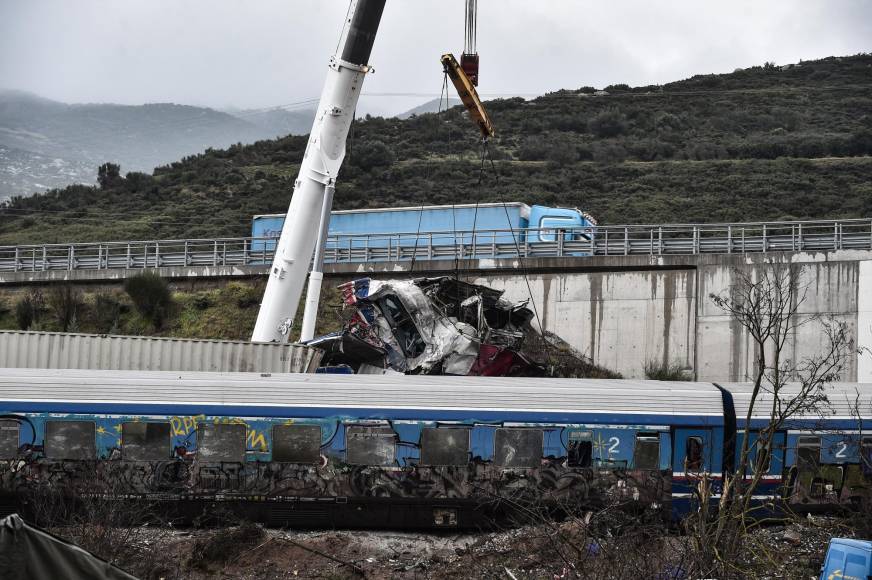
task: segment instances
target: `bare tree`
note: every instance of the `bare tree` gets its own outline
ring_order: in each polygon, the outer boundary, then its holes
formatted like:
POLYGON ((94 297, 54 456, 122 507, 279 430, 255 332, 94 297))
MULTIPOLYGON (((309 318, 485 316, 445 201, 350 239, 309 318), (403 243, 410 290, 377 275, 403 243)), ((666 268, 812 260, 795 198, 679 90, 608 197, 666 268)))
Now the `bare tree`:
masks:
POLYGON ((48 305, 56 321, 63 332, 74 331, 78 329, 78 319, 79 313, 84 304, 81 291, 68 284, 54 287, 50 290, 48 298, 48 305))
POLYGON ((746 405, 743 429, 737 434, 739 449, 733 469, 725 470, 719 503, 713 514, 710 510, 714 493, 710 479, 701 475, 697 492, 700 510, 690 522, 697 555, 697 573, 726 577, 743 575, 738 564, 749 531, 760 523, 754 499, 755 493, 769 467, 777 432, 783 429, 787 421, 795 417, 822 417, 828 404, 827 386, 841 377, 853 344, 845 322, 814 315, 800 315, 800 308, 807 296, 807 289, 798 285, 798 274, 787 266, 773 265, 756 270, 735 270, 733 285, 724 293, 710 295, 710 299, 748 334, 753 351, 752 385, 748 393, 743 393, 740 409, 746 405), (808 325, 817 325, 823 338, 819 352, 798 361, 789 357, 790 348, 799 328, 808 325), (752 418, 760 425, 752 427, 752 418), (756 446, 750 446, 756 435, 756 446))

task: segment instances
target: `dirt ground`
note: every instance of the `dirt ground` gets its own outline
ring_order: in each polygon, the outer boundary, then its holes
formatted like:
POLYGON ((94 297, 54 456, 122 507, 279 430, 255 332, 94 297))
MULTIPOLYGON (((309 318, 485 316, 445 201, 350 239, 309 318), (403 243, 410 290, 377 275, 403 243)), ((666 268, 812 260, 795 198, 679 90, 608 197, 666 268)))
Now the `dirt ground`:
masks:
MULTIPOLYGON (((560 530, 572 543, 571 523, 556 527, 536 525, 501 532, 440 534, 375 531, 296 531, 266 529, 249 524, 217 530, 144 529, 131 540, 137 548, 117 563, 143 579, 201 579, 210 578, 261 580, 308 578, 329 579, 460 579, 473 578, 510 580, 535 579, 559 580, 574 578, 654 578, 658 580, 683 580, 687 578, 682 557, 688 538, 674 533, 657 537, 637 538, 631 543, 623 543, 617 538, 586 539, 572 549, 554 540, 554 532, 560 530)), ((829 538, 852 534, 838 519, 816 518, 760 529, 753 534, 746 563, 753 571, 745 577, 767 579, 816 579, 829 538)))

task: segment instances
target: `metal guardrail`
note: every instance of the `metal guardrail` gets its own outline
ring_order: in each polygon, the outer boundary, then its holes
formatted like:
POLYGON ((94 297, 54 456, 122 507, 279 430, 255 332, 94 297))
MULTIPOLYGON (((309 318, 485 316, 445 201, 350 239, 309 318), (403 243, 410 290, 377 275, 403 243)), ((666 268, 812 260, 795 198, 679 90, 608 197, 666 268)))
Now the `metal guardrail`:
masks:
MULTIPOLYGON (((447 259, 653 255, 731 254, 802 251, 828 251, 848 249, 872 250, 872 219, 855 220, 687 225, 649 225, 603 226, 573 230, 537 229, 347 235, 333 235, 328 238, 325 261, 329 263, 355 263, 447 259)), ((272 262, 275 238, 224 238, 178 240, 0 246, 0 272, 37 272, 59 270, 147 269, 161 267, 185 267, 256 266, 272 262)))

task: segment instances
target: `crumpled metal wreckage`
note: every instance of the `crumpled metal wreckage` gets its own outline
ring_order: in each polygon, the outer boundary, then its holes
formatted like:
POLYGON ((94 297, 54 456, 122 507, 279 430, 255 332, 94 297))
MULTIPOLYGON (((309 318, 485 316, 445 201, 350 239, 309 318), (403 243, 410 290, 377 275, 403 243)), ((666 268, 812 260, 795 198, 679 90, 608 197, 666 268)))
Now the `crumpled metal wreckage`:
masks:
POLYGON ((308 344, 325 350, 322 372, 387 373, 493 376, 542 376, 546 369, 523 353, 522 349, 528 334, 534 332, 529 323, 533 315, 526 302, 512 303, 502 297, 503 293, 485 286, 471 284, 447 277, 381 281, 363 278, 340 285, 347 320, 343 331, 315 339, 308 344))

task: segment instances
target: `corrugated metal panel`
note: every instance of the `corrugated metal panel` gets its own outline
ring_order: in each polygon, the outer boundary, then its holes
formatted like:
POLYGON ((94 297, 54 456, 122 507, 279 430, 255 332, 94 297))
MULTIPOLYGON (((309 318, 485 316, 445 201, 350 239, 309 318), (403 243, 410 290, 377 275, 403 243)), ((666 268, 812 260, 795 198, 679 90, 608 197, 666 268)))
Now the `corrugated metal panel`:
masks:
POLYGON ((263 373, 313 372, 319 363, 322 355, 320 350, 298 345, 260 344, 246 342, 207 340, 36 332, 0 331, 0 368, 94 369, 111 370, 154 371, 254 372, 263 373))
POLYGON ((290 374, 266 376, 248 373, 199 373, 95 372, 0 369, 0 400, 109 402, 281 406, 292 407, 509 410, 516 411, 551 411, 577 413, 623 413, 703 416, 722 417, 721 393, 710 383, 607 380, 426 376, 398 376, 290 374))
MULTIPOLYGON (((872 384, 866 383, 851 383, 845 382, 827 385, 823 390, 828 399, 828 403, 820 406, 820 412, 813 415, 808 413, 804 418, 837 417, 855 418, 858 411, 863 419, 872 419, 872 384)), ((737 416, 741 420, 746 418, 753 391, 753 383, 720 383, 720 385, 732 393, 737 416)), ((773 397, 772 393, 763 390, 758 396, 752 418, 765 419, 769 417, 773 397)), ((801 391, 798 384, 787 384, 782 389, 780 395, 781 400, 785 402, 792 400, 801 391)))

